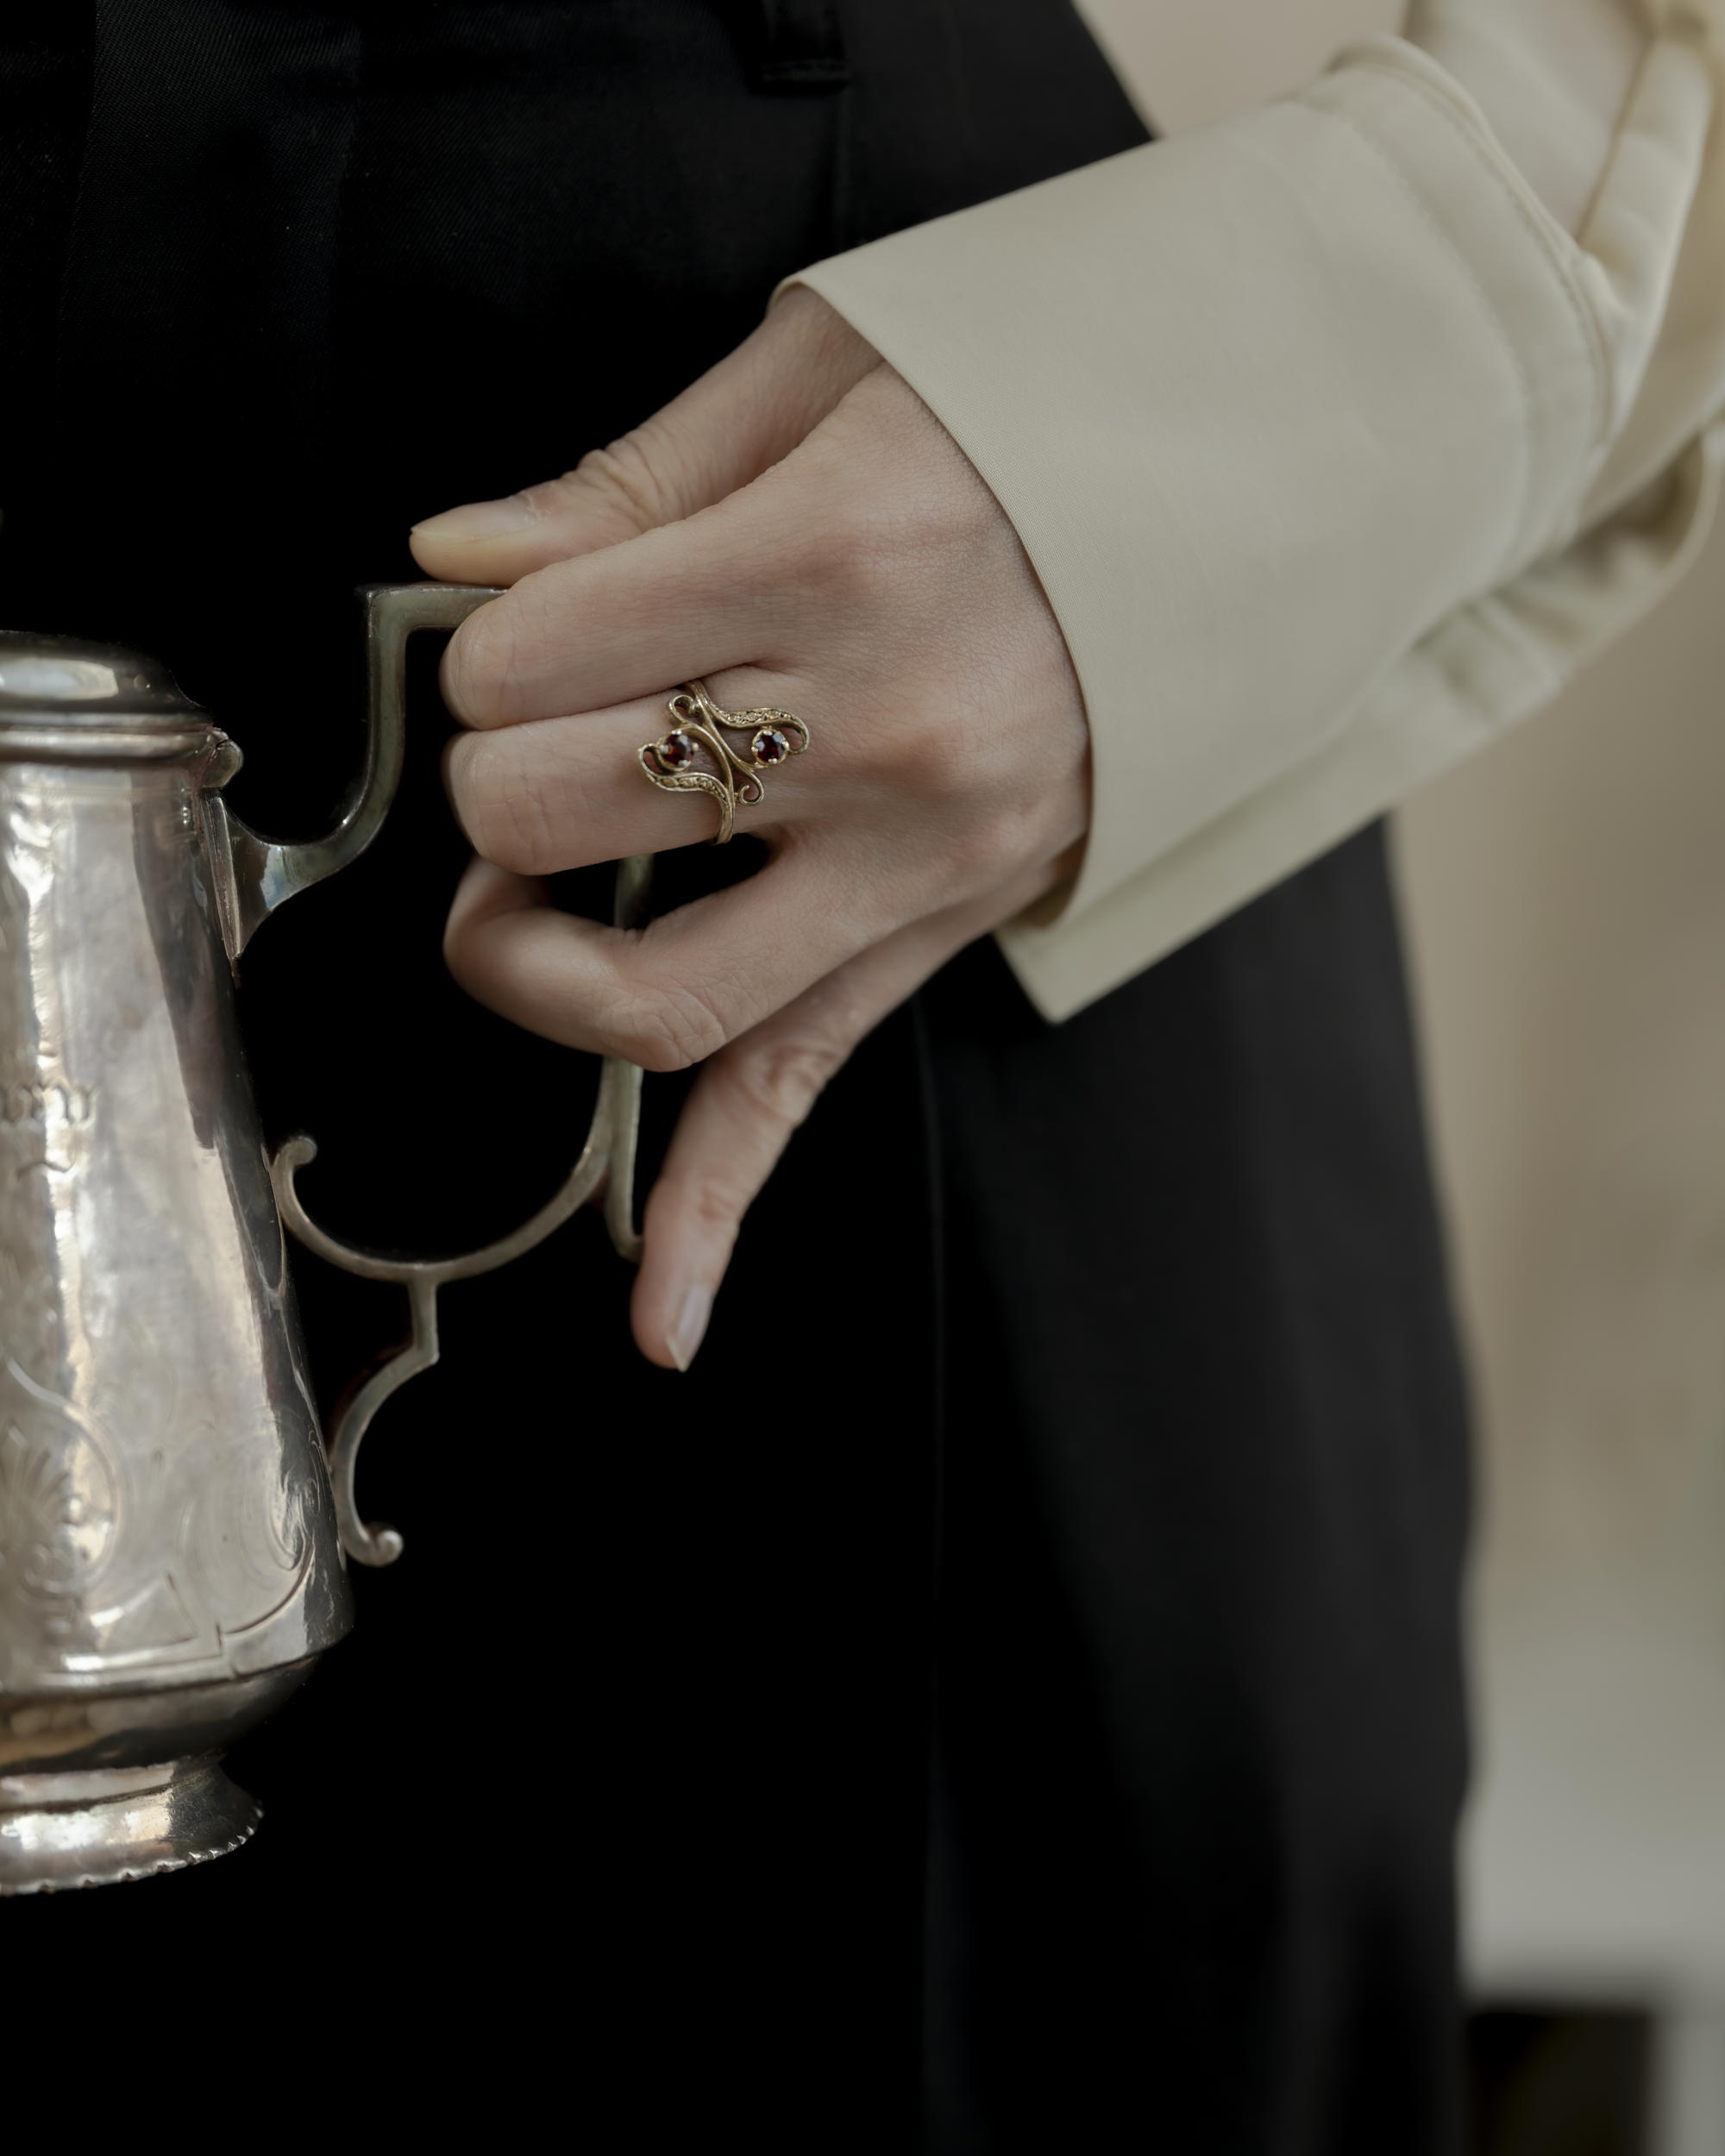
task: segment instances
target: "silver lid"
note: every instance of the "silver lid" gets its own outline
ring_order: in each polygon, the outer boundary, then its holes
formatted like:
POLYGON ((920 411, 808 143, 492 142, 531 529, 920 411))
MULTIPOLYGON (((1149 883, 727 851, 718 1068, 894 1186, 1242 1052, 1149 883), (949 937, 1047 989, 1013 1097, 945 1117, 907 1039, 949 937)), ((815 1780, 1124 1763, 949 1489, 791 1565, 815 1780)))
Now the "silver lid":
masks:
POLYGON ((160 661, 114 644, 16 630, 0 632, 0 761, 153 761, 203 753, 216 737, 208 712, 185 695, 160 661))
POLYGON ((179 730, 207 720, 207 715, 181 691, 160 661, 118 646, 79 639, 16 631, 0 631, 0 726, 22 722, 60 726, 109 726, 120 718, 129 733, 159 727, 179 730))

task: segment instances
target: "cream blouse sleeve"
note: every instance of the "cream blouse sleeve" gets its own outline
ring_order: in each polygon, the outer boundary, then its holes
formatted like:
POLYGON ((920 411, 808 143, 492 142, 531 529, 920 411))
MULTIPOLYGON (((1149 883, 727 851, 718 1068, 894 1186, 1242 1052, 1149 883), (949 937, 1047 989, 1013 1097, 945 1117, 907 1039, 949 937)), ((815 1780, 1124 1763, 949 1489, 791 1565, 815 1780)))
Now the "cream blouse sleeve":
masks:
POLYGON ((1575 236, 1551 213, 1454 76, 1413 43, 1382 38, 1352 48, 1303 94, 1210 128, 1143 148, 822 263, 803 273, 918 389, 992 486, 1037 568, 1072 653, 1092 726, 1095 779, 1092 835, 1076 883, 1000 937, 1026 989, 1049 1018, 1066 1017, 1309 859, 1540 705, 1677 576, 1705 532, 1725 448, 1725 154, 1716 110, 1725 82, 1725 0, 1682 0, 1650 41, 1575 236))

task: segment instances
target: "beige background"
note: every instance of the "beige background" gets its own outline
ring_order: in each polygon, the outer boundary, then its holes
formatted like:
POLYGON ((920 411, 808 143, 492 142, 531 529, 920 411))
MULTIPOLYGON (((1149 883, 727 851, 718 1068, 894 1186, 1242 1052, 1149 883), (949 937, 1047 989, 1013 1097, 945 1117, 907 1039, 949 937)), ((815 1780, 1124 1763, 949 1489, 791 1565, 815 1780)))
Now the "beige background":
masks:
MULTIPOLYGON (((1397 852, 1437 1150, 1483 1441, 1481 1515, 1472 1601, 1475 1712, 1482 1760, 1464 1858, 1471 1965, 1479 1989, 1649 1995, 1671 2005, 1660 2147, 1725 2152, 1725 533, 1717 533, 1686 585, 1539 718, 1416 797, 1397 817, 1397 852)), ((1352 35, 1395 27, 1400 8, 1371 0, 1088 0, 1084 10, 1153 119, 1171 132, 1293 87, 1352 35)))

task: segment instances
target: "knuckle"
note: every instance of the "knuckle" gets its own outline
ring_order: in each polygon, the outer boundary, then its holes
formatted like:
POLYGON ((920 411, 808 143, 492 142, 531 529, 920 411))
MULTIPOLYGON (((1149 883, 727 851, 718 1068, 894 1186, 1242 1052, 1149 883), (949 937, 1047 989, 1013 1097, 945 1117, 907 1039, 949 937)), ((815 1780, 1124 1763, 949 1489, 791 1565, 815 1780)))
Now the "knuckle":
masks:
POLYGON ((698 990, 680 986, 663 988, 640 988, 616 1014, 606 1031, 622 1044, 620 1052, 646 1069, 661 1074, 684 1069, 711 1056, 724 1045, 726 1035, 723 1021, 698 990))
POLYGON ((666 477, 666 445, 654 431, 643 426, 599 448, 587 453, 561 485, 580 489, 615 515, 643 531, 682 515, 674 474, 666 477))
POLYGON ((718 1241, 736 1235, 743 1213, 760 1186, 760 1178, 750 1174, 737 1163, 727 1160, 706 1163, 687 1185, 685 1201, 693 1225, 706 1240, 718 1241))
POLYGON ((969 813, 946 818, 943 842, 945 875, 954 886, 966 890, 980 878, 985 881, 997 874, 1003 859, 1010 851, 1010 822, 1000 815, 994 801, 964 803, 969 813))
POLYGON ((484 605, 457 630, 445 652, 442 669, 442 693, 453 714, 469 724, 481 727, 497 724, 506 714, 509 685, 518 669, 520 638, 519 606, 508 598, 484 605))
POLYGON ((558 835, 542 781, 524 763, 517 742, 510 736, 478 736, 456 743, 451 755, 450 787, 459 820, 478 854, 495 865, 521 874, 547 874, 557 865, 558 835))
POLYGON ((829 595, 839 600, 866 601, 889 573, 892 549, 889 534, 875 505, 867 500, 842 496, 825 505, 822 524, 806 555, 809 572, 829 595))
POLYGON ((736 1098, 736 1102, 750 1118, 765 1119, 788 1131, 800 1125, 844 1056, 844 1050, 832 1040, 807 1032, 729 1049, 714 1075, 736 1098))

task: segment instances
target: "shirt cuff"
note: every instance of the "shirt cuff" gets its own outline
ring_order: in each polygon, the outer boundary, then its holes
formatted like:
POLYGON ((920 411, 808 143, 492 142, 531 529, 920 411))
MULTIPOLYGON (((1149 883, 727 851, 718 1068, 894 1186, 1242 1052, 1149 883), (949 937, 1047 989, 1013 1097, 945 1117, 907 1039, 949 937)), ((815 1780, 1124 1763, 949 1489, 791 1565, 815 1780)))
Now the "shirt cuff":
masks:
MULTIPOLYGON (((1052 1017, 1078 1007, 1384 807, 1388 772, 1430 768, 1434 727, 1458 753, 1479 739, 1481 700, 1453 671, 1481 664, 1466 625, 1602 519, 1636 501, 1697 432, 1725 390, 1720 280, 1695 293, 1684 413, 1644 406, 1709 131, 1709 57, 1696 32, 1676 30, 1653 47, 1581 243, 1564 233, 1500 147, 1475 103, 1433 60, 1397 40, 1372 40, 1300 97, 1201 132, 1144 148, 822 263, 801 273, 901 372, 948 427, 1001 501, 1038 573, 1073 655, 1093 730, 1096 808, 1083 870, 1057 921, 1013 928, 1001 939, 1035 1000, 1052 1017), (1324 813, 1288 808, 1303 780, 1352 761, 1373 782, 1323 787, 1324 813), (1385 710, 1425 745, 1412 761, 1382 754, 1385 710), (1203 857, 1179 905, 1164 902, 1172 864, 1203 857), (1640 425, 1640 461, 1613 456, 1640 425)), ((1665 527, 1653 548, 1669 574, 1690 542, 1665 527)), ((1711 496, 1699 466, 1687 496, 1691 526, 1711 496)), ((1622 613, 1623 559, 1608 579, 1622 613)))

